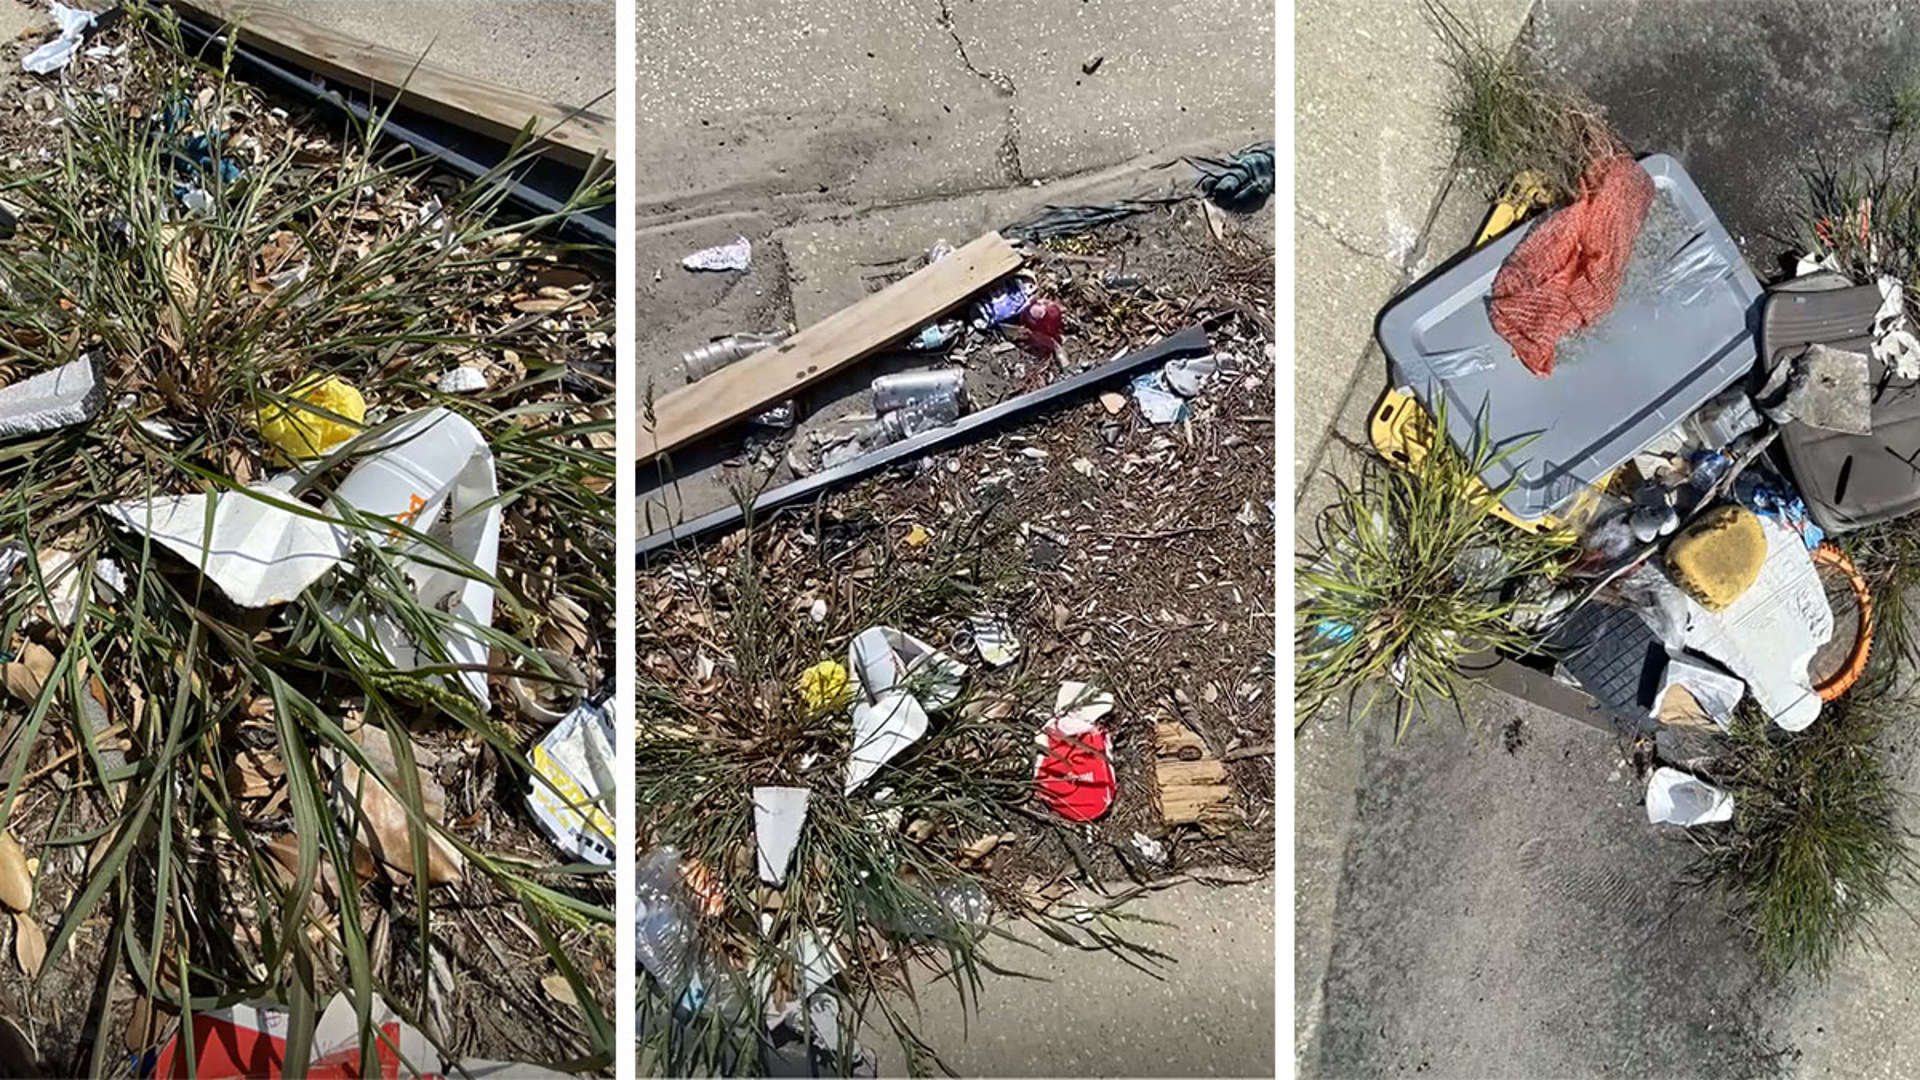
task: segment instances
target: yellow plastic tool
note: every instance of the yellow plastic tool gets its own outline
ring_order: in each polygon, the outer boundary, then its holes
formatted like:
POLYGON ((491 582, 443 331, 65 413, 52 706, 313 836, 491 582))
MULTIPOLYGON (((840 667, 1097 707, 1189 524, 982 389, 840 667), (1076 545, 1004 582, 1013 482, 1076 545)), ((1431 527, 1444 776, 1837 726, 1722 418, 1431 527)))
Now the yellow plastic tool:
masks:
MULTIPOLYGON (((1433 425, 1430 416, 1414 397, 1400 388, 1387 389, 1369 419, 1369 437, 1376 450, 1389 462, 1400 468, 1416 467, 1432 445, 1433 425)), ((1539 175, 1529 171, 1520 173, 1510 182, 1491 211, 1474 245, 1484 246, 1538 209, 1548 204, 1550 196, 1539 175)), ((1532 521, 1519 519, 1501 503, 1492 504, 1492 515, 1526 532, 1549 536, 1564 543, 1573 543, 1578 537, 1565 518, 1549 514, 1532 521)), ((1594 497, 1591 488, 1578 497, 1583 500, 1594 497)), ((1567 516, 1577 520, 1581 515, 1575 511, 1567 516)))

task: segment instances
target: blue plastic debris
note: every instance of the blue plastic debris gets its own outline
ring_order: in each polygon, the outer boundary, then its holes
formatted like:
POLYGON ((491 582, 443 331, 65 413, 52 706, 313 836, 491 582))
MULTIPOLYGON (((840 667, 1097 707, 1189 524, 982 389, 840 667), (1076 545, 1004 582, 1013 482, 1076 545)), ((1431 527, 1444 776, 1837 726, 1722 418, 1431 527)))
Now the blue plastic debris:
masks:
POLYGON ((1758 514, 1768 517, 1797 532, 1808 550, 1816 549, 1824 540, 1824 531, 1809 518, 1806 505, 1800 495, 1781 478, 1767 470, 1757 467, 1746 470, 1735 482, 1734 494, 1739 503, 1758 514))
POLYGON ((980 329, 1009 322, 1019 317, 1031 303, 1034 293, 1033 283, 1023 278, 1015 277, 996 287, 975 305, 975 325, 980 329))
POLYGON ((1167 387, 1162 372, 1157 370, 1135 376, 1130 384, 1136 406, 1144 417, 1156 425, 1172 424, 1186 418, 1188 409, 1186 401, 1167 387))

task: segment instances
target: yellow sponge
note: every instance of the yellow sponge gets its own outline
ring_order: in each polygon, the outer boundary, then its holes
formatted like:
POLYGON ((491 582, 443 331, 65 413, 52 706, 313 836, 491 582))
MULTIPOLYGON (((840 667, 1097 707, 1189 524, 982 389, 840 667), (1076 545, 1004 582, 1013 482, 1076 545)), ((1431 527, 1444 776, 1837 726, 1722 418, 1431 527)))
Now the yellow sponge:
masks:
POLYGON ((1724 610, 1750 588, 1758 576, 1767 555, 1767 539, 1758 517, 1741 506, 1727 505, 1710 510, 1671 542, 1666 553, 1667 568, 1675 583, 1711 612, 1724 610))

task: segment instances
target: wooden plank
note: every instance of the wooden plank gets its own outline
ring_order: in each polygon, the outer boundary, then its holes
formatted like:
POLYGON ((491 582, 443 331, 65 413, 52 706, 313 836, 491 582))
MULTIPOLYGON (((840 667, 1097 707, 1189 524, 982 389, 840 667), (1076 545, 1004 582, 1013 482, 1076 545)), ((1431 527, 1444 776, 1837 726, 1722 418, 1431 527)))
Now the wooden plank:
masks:
POLYGON ((995 232, 976 239, 942 259, 791 336, 780 345, 764 349, 688 385, 670 391, 648 405, 642 401, 637 444, 641 464, 754 413, 906 336, 924 323, 947 312, 1020 265, 1020 254, 995 232))
POLYGON ((1177 721, 1161 721, 1154 724, 1156 752, 1159 757, 1195 761, 1207 755, 1206 743, 1186 725, 1177 721))
POLYGON ((1225 764, 1215 759, 1188 761, 1164 757, 1155 763, 1156 777, 1162 787, 1216 786, 1228 784, 1228 771, 1225 764))
POLYGON ((610 166, 615 154, 615 131, 611 117, 575 109, 500 86, 471 79, 421 61, 419 57, 359 39, 297 17, 281 7, 255 0, 168 0, 174 7, 225 26, 237 26, 240 40, 279 59, 302 66, 346 88, 390 99, 396 97, 407 107, 509 143, 531 120, 535 139, 551 157, 584 170, 599 156, 610 166))

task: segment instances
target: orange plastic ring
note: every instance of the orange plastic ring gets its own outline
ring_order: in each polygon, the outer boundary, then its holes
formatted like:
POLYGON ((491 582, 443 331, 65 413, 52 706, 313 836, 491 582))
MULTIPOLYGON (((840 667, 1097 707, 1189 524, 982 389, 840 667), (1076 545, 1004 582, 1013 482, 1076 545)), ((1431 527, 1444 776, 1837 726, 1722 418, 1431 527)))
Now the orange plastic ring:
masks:
POLYGON ((1832 701, 1847 692, 1857 681, 1865 670, 1874 634, 1873 601, 1865 580, 1847 555, 1833 543, 1827 542, 1815 549, 1812 556, 1816 566, 1824 565, 1839 570, 1847 576, 1860 610, 1860 629, 1848 658, 1839 671, 1813 688, 1822 701, 1832 701))

